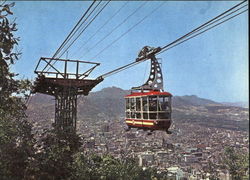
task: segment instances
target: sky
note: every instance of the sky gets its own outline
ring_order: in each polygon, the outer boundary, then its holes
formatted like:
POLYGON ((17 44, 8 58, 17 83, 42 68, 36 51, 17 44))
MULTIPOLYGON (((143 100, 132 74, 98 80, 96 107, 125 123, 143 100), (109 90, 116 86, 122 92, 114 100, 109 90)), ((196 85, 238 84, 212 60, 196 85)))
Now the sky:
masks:
MULTIPOLYGON (((145 46, 161 47, 171 42, 233 6, 239 3, 239 1, 132 1, 114 1, 109 3, 101 13, 86 30, 62 58, 77 59, 102 63, 93 72, 90 78, 95 78, 107 72, 135 61, 139 51, 145 46), (158 9, 107 49, 97 56, 99 52, 158 6, 158 9), (111 34, 92 49, 94 45, 140 6, 143 6, 111 34), (91 40, 87 41, 105 21, 112 18, 91 40), (122 10, 114 17, 114 13, 123 6, 122 10)), ((240 15, 200 35, 157 56, 161 59, 164 82, 164 90, 170 92, 175 96, 194 95, 220 102, 229 102, 248 101, 249 94, 248 73, 248 12, 240 15)), ((55 52, 92 2, 88 1, 16 1, 12 10, 14 14, 12 18, 16 18, 18 30, 15 35, 21 38, 18 47, 22 55, 12 69, 20 74, 20 78, 35 79, 34 70, 40 57, 52 57, 55 52)), ((150 62, 146 61, 133 67, 106 78, 106 79, 92 90, 97 91, 103 88, 114 86, 126 89, 141 85, 146 81, 149 72, 150 62)))

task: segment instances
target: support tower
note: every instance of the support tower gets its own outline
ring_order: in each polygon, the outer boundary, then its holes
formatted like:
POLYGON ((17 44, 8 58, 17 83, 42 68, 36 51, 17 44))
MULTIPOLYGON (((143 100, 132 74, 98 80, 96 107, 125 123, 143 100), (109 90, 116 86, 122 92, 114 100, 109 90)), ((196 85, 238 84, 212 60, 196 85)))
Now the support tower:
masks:
POLYGON ((54 124, 56 128, 64 130, 76 130, 77 112, 77 99, 78 95, 86 95, 99 83, 104 79, 86 79, 89 75, 99 64, 99 63, 84 61, 77 60, 59 59, 46 58, 42 57, 39 61, 35 70, 35 72, 38 76, 36 79, 35 84, 33 89, 33 93, 40 93, 50 95, 55 97, 55 120, 54 124), (56 62, 59 67, 64 67, 63 71, 56 67, 56 62), (50 72, 49 69, 53 69, 50 72), (44 68, 39 71, 42 67, 44 68))

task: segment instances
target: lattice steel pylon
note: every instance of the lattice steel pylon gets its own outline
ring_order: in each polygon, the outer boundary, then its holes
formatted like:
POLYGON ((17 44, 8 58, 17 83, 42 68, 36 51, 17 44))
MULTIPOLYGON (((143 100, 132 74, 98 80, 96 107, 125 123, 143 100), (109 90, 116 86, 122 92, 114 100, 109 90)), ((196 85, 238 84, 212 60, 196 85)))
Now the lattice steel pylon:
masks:
POLYGON ((62 129, 74 127, 72 128, 75 129, 76 129, 77 114, 77 89, 75 88, 64 88, 61 92, 57 92, 55 96, 55 125, 59 128, 64 128, 62 129))
POLYGON ((55 120, 54 125, 57 129, 68 130, 76 131, 77 115, 77 99, 78 95, 86 95, 99 83, 104 79, 86 79, 91 72, 100 64, 92 62, 76 60, 58 59, 46 58, 42 57, 39 61, 35 70, 35 72, 38 76, 35 81, 32 93, 40 93, 50 95, 55 97, 55 120), (80 65, 87 64, 91 66, 91 67, 84 71, 86 72, 80 73, 80 65), (63 72, 56 68, 55 62, 63 63, 64 67, 63 72), (75 64, 75 70, 70 72, 68 66, 70 63, 72 68, 75 64), (52 68, 52 71, 48 72, 47 67, 52 68), (44 64, 43 70, 38 70, 43 66, 42 63, 44 64))

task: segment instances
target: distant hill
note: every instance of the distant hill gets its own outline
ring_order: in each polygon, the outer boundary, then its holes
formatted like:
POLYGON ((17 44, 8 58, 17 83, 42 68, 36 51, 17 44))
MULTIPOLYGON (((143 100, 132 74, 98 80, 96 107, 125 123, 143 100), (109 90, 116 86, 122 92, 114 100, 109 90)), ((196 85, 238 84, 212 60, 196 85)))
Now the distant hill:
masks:
MULTIPOLYGON (((248 130, 249 119, 248 114, 248 109, 239 107, 230 106, 207 99, 201 98, 192 94, 191 96, 173 96, 173 119, 175 123, 189 122, 211 127, 218 127, 230 129, 241 130, 248 130)), ((110 119, 120 117, 124 117, 124 113, 125 105, 124 96, 130 93, 130 90, 125 90, 115 87, 109 87, 96 92, 92 92, 87 96, 83 96, 78 98, 78 118, 81 122, 82 119, 90 119, 96 121, 110 119)), ((32 98, 29 106, 27 111, 31 122, 32 122, 41 126, 50 126, 53 120, 54 116, 54 98, 50 96, 39 94, 35 94, 32 98)))
POLYGON ((109 88, 105 88, 100 91, 90 93, 89 96, 80 98, 78 106, 79 110, 78 109, 79 116, 86 117, 86 116, 90 118, 94 116, 93 115, 97 116, 102 114, 102 116, 110 117, 119 116, 123 115, 125 107, 124 96, 130 93, 130 91, 123 90, 119 88, 115 87, 111 87, 109 88))
POLYGON ((215 105, 219 105, 220 103, 210 100, 202 98, 197 97, 199 96, 193 95, 186 95, 184 96, 174 96, 173 99, 173 106, 198 106, 213 105, 211 104, 215 105))

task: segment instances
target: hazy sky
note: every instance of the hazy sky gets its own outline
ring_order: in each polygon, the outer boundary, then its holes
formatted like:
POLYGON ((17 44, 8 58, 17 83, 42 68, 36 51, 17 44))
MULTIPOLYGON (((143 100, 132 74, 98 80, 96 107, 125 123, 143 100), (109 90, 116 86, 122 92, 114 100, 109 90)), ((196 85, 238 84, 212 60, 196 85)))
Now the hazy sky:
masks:
MULTIPOLYGON (((134 61, 138 53, 143 46, 147 45, 155 47, 159 46, 163 46, 169 43, 240 2, 238 1, 201 1, 197 2, 193 1, 156 1, 148 2, 121 26, 117 29, 101 43, 94 48, 90 49, 94 44, 102 38, 127 17, 137 8, 145 2, 135 1, 127 3, 124 1, 116 1, 110 3, 68 51, 68 58, 78 59, 102 63, 92 74, 92 79, 104 73, 134 61), (98 56, 92 59, 97 54, 106 46, 139 21, 156 7, 162 4, 161 7, 152 14, 118 41, 98 56), (93 39, 86 44, 86 40, 109 18, 123 5, 124 5, 120 12, 105 26, 101 30, 93 39), (83 48, 78 49, 85 44, 83 48)), ((244 13, 221 25, 176 47, 157 56, 158 58, 162 58, 162 62, 164 81, 164 90, 170 92, 174 95, 195 95, 221 102, 228 101, 248 101, 248 13, 244 13)), ((13 68, 19 73, 21 78, 35 78, 34 69, 40 57, 51 57, 69 33, 91 3, 91 1, 17 1, 13 10, 18 26, 18 32, 15 34, 21 38, 18 48, 22 51, 22 56, 13 68)), ((99 90, 105 87, 115 86, 126 89, 143 84, 146 80, 149 69, 149 62, 143 62, 143 63, 107 78, 93 90, 99 90)))

